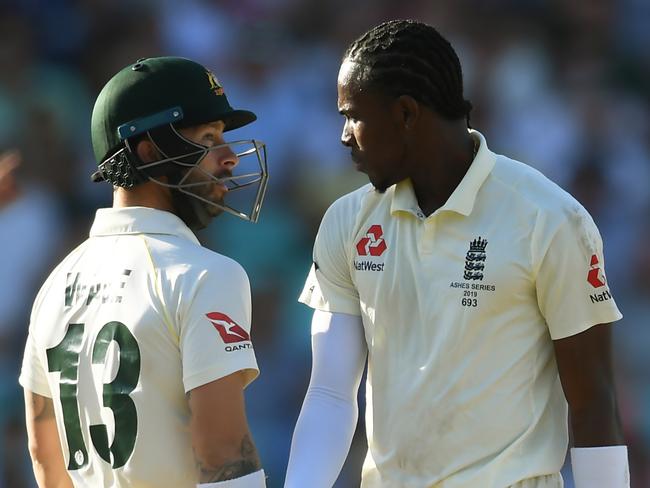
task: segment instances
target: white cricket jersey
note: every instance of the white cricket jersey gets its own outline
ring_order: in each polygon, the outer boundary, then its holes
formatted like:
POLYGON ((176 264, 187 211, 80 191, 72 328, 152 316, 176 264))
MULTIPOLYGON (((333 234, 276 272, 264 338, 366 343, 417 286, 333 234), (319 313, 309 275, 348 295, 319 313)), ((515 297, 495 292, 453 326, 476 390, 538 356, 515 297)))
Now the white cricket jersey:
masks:
POLYGON ((576 200, 531 167, 490 152, 481 133, 470 131, 481 144, 469 171, 444 205, 426 218, 420 210, 409 179, 401 182, 381 194, 368 185, 337 200, 325 214, 315 242, 313 265, 300 300, 315 309, 361 315, 369 351, 366 423, 369 447, 362 475, 364 488, 470 488, 505 487, 527 478, 560 472, 567 446, 567 406, 558 377, 552 341, 579 333, 596 324, 611 322, 621 318, 606 282, 601 238, 590 216, 576 200))
POLYGON ((246 273, 237 262, 202 247, 188 227, 173 213, 142 207, 99 209, 88 239, 64 259, 46 280, 34 303, 20 381, 24 388, 54 399, 56 418, 66 465, 76 487, 193 488, 198 479, 188 427, 190 415, 186 395, 189 390, 243 369, 250 383, 258 372, 250 337, 251 311, 250 287, 246 273))

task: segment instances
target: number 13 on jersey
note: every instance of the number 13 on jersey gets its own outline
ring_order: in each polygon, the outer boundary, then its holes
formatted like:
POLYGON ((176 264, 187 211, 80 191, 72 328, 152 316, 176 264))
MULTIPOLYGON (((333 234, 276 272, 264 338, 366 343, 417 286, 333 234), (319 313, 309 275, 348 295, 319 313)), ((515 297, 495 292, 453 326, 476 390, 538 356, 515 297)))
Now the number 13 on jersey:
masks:
MULTIPOLYGON (((135 405, 130 395, 137 385, 140 373, 140 350, 135 338, 127 327, 121 322, 112 321, 107 323, 99 330, 92 348, 92 364, 105 364, 109 345, 115 341, 119 347, 119 365, 113 382, 103 384, 102 399, 103 406, 112 410, 115 421, 115 431, 113 441, 109 447, 108 428, 103 424, 90 425, 89 430, 92 443, 100 457, 115 469, 124 466, 134 450, 137 431, 137 414, 135 405)), ((58 345, 46 351, 49 372, 60 372, 59 389, 69 456, 68 470, 77 470, 88 464, 88 453, 84 440, 81 427, 78 399, 78 367, 90 367, 90 364, 80 364, 80 353, 83 345, 84 323, 74 323, 69 325, 64 337, 58 345)))

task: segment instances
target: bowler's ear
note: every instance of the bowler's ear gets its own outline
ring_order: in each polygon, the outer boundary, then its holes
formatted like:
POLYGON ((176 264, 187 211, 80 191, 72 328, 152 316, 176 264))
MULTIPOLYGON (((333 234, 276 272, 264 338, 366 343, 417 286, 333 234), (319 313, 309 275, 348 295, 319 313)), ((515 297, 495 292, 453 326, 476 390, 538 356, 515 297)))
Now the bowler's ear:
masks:
POLYGON ((414 127, 420 116, 420 109, 419 102, 409 95, 401 95, 396 100, 396 107, 399 112, 399 115, 405 129, 410 129, 414 127))
POLYGON ((138 141, 136 145, 135 152, 140 161, 146 163, 155 161, 159 159, 159 154, 156 148, 152 142, 148 139, 143 139, 138 141))

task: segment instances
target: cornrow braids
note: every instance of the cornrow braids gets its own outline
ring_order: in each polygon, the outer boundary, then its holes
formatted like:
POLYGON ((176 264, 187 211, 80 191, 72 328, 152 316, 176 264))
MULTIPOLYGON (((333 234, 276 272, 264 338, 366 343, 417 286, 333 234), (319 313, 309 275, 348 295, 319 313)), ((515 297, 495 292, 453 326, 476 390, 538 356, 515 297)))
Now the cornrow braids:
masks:
POLYGON ((456 53, 450 43, 434 28, 426 24, 411 20, 392 20, 381 24, 371 29, 351 44, 345 52, 344 58, 361 65, 358 81, 362 86, 377 89, 390 96, 408 95, 450 120, 466 118, 469 127, 469 114, 473 105, 463 97, 463 85, 461 65, 456 53))

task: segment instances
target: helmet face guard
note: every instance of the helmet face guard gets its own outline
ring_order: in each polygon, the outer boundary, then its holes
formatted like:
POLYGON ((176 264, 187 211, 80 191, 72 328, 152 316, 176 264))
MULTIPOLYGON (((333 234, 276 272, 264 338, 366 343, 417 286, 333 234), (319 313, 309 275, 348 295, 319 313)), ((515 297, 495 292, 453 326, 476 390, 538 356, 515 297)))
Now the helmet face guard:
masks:
POLYGON ((139 165, 136 169, 147 174, 148 180, 165 187, 173 189, 198 200, 208 208, 212 207, 248 221, 257 222, 266 190, 268 179, 266 156, 266 145, 261 141, 252 139, 235 141, 209 147, 190 142, 201 148, 175 157, 168 156, 157 161, 139 165), (214 151, 218 152, 225 149, 231 151, 239 161, 234 173, 228 175, 216 176, 201 168, 199 164, 208 153, 214 151), (180 178, 175 182, 164 182, 146 172, 170 164, 178 167, 180 178), (209 191, 215 185, 220 185, 228 189, 221 201, 210 198, 209 191))
POLYGON ((189 59, 177 57, 141 58, 135 63, 124 68, 112 77, 101 90, 94 105, 91 121, 92 144, 98 169, 92 176, 92 181, 108 181, 118 187, 129 188, 145 182, 152 182, 171 189, 172 204, 175 212, 191 228, 195 230, 206 226, 210 219, 223 211, 254 223, 258 218, 268 179, 265 144, 256 140, 238 141, 213 147, 197 144, 182 136, 177 129, 193 127, 217 121, 224 122, 224 132, 244 126, 256 120, 256 115, 252 111, 232 108, 221 84, 209 69, 189 59), (135 147, 145 136, 157 148, 158 160, 144 162, 139 159, 135 147), (212 150, 220 154, 212 156, 202 165, 203 160, 212 150), (225 164, 230 160, 238 164, 225 164))
MULTIPOLYGON (((150 181, 178 192, 190 200, 194 213, 205 214, 183 218, 189 226, 195 229, 204 227, 211 218, 224 211, 247 221, 254 222, 258 220, 268 181, 268 175, 265 144, 257 140, 240 140, 209 147, 191 141, 180 134, 172 124, 176 120, 182 119, 183 112, 179 106, 120 126, 118 132, 125 145, 99 165, 99 170, 93 174, 93 181, 107 180, 115 186, 130 188, 140 183, 150 181), (200 166, 201 161, 212 151, 219 152, 227 151, 238 162, 232 173, 216 175, 210 173, 200 166), (129 139, 144 134, 155 146, 162 158, 156 161, 144 163, 140 162, 129 139), (215 197, 214 186, 221 186, 220 197, 215 197)), ((176 198, 177 205, 184 205, 183 199, 176 198)), ((179 215, 187 214, 187 209, 179 209, 179 215)))

